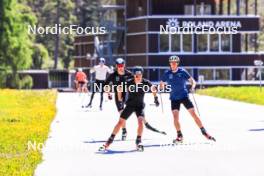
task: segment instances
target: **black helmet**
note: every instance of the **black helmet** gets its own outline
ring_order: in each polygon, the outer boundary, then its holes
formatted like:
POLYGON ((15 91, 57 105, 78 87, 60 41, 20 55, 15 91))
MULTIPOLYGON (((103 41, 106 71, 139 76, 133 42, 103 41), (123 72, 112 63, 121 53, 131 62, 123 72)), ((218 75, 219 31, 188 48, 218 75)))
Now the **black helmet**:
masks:
POLYGON ((125 64, 125 62, 123 58, 117 58, 116 60, 116 64, 125 64))
POLYGON ((175 62, 180 63, 180 58, 178 56, 174 55, 172 56, 170 56, 169 61, 170 62, 175 62))
POLYGON ((133 73, 136 74, 143 74, 144 70, 143 67, 139 66, 135 66, 133 69, 133 73))

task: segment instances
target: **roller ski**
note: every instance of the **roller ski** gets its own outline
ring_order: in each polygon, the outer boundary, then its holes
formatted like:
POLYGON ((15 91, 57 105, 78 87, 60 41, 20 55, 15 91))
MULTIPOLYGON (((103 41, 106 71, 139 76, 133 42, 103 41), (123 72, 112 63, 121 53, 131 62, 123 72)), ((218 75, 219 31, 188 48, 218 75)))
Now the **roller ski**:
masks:
POLYGON ((93 105, 89 104, 84 107, 86 108, 92 108, 92 106, 93 105))
POLYGON ((183 142, 183 136, 181 131, 177 131, 177 138, 173 140, 173 144, 182 144, 183 142))
POLYGON ((201 130, 202 134, 209 140, 211 140, 215 142, 216 142, 216 139, 207 133, 207 132, 202 126, 201 130))
POLYGON ((173 140, 173 144, 182 144, 183 142, 183 137, 182 136, 178 136, 177 138, 173 140))
POLYGON ((216 139, 208 134, 207 134, 205 135, 204 135, 207 139, 212 141, 216 142, 216 139))
POLYGON ((159 133, 165 135, 167 135, 167 133, 163 131, 161 131, 153 127, 147 122, 145 122, 145 127, 150 130, 154 132, 159 133))
POLYGON ((136 145, 136 150, 139 152, 143 152, 144 150, 144 146, 140 143, 136 145))

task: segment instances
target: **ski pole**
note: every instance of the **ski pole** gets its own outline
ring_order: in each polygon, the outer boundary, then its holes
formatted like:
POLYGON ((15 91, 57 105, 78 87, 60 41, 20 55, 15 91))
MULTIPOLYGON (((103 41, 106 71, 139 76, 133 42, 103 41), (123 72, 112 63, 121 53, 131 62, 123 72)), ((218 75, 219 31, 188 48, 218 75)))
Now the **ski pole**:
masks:
POLYGON ((198 106, 193 92, 191 92, 195 105, 199 116, 200 116, 200 114, 198 106))
POLYGON ((161 103, 162 113, 164 113, 163 102, 162 95, 159 91, 161 103))

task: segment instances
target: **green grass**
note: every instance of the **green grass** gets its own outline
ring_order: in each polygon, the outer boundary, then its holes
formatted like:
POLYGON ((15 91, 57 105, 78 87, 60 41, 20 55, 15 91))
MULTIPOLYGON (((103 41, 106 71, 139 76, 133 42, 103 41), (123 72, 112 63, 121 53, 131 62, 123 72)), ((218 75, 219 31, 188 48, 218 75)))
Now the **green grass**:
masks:
POLYGON ((260 91, 259 87, 213 87, 215 88, 210 88, 199 90, 197 92, 198 94, 212 96, 217 97, 234 100, 250 103, 261 105, 264 105, 264 87, 260 93, 260 91))
POLYGON ((47 138, 51 122, 55 116, 56 110, 55 104, 56 100, 56 91, 29 91, 7 90, 0 90, 0 176, 9 176, 14 175, 21 176, 25 175, 26 176, 33 175, 35 168, 41 161, 41 151, 28 150, 28 141, 43 143, 47 138))

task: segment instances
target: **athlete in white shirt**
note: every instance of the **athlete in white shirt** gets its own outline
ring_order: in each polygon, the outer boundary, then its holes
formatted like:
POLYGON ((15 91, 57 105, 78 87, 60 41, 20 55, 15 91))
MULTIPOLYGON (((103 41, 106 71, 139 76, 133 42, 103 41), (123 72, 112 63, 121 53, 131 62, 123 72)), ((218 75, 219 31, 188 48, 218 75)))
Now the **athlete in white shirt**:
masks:
POLYGON ((104 91, 103 90, 104 87, 107 74, 113 73, 112 72, 112 71, 109 67, 105 65, 105 60, 104 58, 100 58, 99 60, 99 64, 93 67, 90 71, 90 73, 95 73, 95 80, 96 78, 94 85, 93 84, 93 89, 90 101, 88 105, 85 107, 92 107, 92 103, 94 96, 95 92, 100 92, 101 96, 100 103, 100 110, 102 110, 103 96, 104 91))

